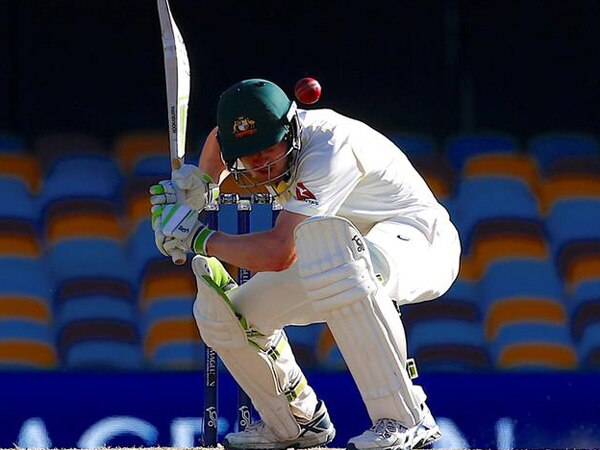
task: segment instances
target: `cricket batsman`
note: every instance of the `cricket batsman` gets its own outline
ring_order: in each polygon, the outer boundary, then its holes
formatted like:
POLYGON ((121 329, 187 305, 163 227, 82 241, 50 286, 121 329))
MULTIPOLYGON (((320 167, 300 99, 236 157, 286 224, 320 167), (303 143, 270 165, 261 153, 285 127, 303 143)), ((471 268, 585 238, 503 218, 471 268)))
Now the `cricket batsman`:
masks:
POLYGON ((191 263, 199 288, 193 311, 202 339, 215 350, 235 379, 250 397, 261 418, 243 431, 228 434, 222 444, 229 450, 322 447, 333 440, 335 432, 324 402, 317 397, 295 360, 283 327, 326 321, 356 383, 373 426, 348 442, 347 450, 395 450, 421 448, 440 438, 440 431, 426 403, 426 396, 421 386, 414 385, 407 371, 407 339, 396 306, 439 298, 451 285, 458 274, 460 251, 459 236, 446 211, 400 149, 370 126, 329 109, 300 110, 277 85, 266 80, 248 79, 233 85, 221 95, 217 110, 217 125, 205 141, 198 167, 188 164, 173 172, 172 179, 151 187, 156 245, 165 256, 179 250, 196 255, 191 263), (250 191, 265 186, 284 206, 272 230, 241 235, 232 235, 209 229, 197 215, 218 193, 218 184, 229 175, 250 191), (256 274, 246 283, 238 287, 220 261, 249 269, 256 274))

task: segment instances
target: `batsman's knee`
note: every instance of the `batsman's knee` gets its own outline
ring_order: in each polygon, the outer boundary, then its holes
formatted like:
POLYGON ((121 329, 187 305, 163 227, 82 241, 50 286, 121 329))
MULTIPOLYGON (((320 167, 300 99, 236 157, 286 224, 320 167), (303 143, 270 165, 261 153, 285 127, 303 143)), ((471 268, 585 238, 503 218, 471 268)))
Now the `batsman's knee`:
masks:
POLYGON ((321 310, 333 309, 359 301, 364 299, 377 290, 377 279, 372 269, 372 262, 366 245, 360 233, 349 221, 340 217, 322 217, 318 216, 310 218, 298 225, 295 231, 296 244, 298 255, 299 273, 308 295, 311 300, 316 301, 315 307, 321 310))
POLYGON ((217 259, 200 256, 196 256, 192 262, 192 269, 196 279, 198 291, 193 308, 193 313, 203 341, 209 346, 216 349, 223 348, 240 348, 248 345, 246 333, 247 327, 246 321, 237 311, 227 295, 227 291, 237 286, 217 259))

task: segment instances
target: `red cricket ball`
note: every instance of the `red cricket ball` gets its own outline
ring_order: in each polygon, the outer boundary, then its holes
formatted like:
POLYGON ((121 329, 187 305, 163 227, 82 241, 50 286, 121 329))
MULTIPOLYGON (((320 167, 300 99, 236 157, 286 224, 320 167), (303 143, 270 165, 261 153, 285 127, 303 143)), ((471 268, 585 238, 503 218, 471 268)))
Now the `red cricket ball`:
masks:
POLYGON ((296 82, 294 88, 294 92, 297 99, 300 103, 305 104, 312 104, 316 103, 319 99, 321 95, 321 87, 319 83, 316 79, 309 77, 305 77, 296 82))

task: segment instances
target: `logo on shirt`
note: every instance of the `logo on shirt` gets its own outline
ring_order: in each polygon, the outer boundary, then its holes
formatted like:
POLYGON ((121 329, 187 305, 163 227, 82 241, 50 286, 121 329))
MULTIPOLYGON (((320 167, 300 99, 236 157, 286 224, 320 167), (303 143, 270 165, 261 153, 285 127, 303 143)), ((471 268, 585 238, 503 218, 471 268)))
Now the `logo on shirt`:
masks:
POLYGON ((318 201, 315 196, 303 183, 299 181, 296 185, 296 198, 300 201, 306 202, 314 205, 318 205, 318 201))

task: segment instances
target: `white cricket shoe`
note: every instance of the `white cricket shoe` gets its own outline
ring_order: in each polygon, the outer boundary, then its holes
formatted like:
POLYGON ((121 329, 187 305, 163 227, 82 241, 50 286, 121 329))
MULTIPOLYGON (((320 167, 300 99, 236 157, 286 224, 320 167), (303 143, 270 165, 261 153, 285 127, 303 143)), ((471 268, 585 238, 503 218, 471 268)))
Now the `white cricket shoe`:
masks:
POLYGON ((362 434, 350 439, 347 446, 347 450, 409 450, 425 448, 441 437, 441 433, 428 407, 423 404, 424 417, 418 424, 411 428, 407 428, 397 421, 392 419, 378 419, 371 428, 362 434))
POLYGON ((334 439, 335 435, 335 429, 330 420, 325 404, 320 400, 317 405, 312 419, 306 423, 299 423, 300 429, 299 435, 290 440, 282 441, 272 432, 262 420, 250 424, 244 431, 227 434, 224 439, 223 445, 226 450, 284 450, 290 448, 300 449, 312 447, 318 447, 326 445, 334 439))

